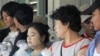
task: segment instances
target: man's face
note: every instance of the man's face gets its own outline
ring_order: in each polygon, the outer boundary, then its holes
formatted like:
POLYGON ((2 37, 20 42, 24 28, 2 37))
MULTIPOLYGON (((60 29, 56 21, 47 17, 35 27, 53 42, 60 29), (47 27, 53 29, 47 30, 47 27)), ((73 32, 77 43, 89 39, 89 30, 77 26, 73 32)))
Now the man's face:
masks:
POLYGON ((95 30, 97 31, 100 30, 100 13, 99 9, 97 9, 92 13, 92 17, 91 22, 93 23, 94 29, 95 30))
POLYGON ((90 35, 94 35, 95 33, 95 31, 92 23, 90 21, 87 25, 87 23, 82 23, 82 25, 86 33, 90 35))

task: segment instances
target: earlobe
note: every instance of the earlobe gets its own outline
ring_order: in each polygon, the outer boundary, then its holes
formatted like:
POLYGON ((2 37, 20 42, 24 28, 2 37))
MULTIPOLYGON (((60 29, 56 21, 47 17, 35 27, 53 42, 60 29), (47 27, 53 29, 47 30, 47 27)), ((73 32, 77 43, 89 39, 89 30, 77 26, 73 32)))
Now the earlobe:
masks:
POLYGON ((42 37, 41 41, 44 42, 45 38, 45 36, 42 36, 42 37))
POLYGON ((69 26, 69 21, 66 25, 67 29, 69 26))

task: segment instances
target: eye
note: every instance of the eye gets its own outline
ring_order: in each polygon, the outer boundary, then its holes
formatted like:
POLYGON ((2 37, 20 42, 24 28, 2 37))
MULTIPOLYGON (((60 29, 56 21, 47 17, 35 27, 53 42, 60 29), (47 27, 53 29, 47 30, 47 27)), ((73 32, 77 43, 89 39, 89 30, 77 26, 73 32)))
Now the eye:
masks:
POLYGON ((35 35, 30 35, 33 36, 35 35))

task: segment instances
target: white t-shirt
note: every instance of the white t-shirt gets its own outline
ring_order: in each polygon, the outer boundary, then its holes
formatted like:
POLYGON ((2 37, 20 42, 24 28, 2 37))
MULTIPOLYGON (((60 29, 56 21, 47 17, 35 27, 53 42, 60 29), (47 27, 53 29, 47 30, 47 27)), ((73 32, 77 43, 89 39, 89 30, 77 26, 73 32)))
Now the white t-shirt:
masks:
POLYGON ((100 53, 97 53, 97 50, 95 48, 94 55, 92 56, 100 56, 100 53))
POLYGON ((16 38, 19 32, 18 31, 14 32, 12 31, 8 33, 8 34, 4 39, 2 43, 2 44, 6 44, 4 47, 8 48, 7 49, 0 52, 0 54, 1 52, 3 56, 8 56, 12 48, 12 45, 14 45, 15 38, 16 38))
MULTIPOLYGON (((45 48, 37 55, 40 56, 51 56, 51 54, 50 50, 49 50, 46 48, 45 48)), ((32 56, 32 53, 30 52, 28 52, 29 55, 27 56, 32 56)))
POLYGON ((65 45, 63 40, 61 41, 59 41, 55 43, 50 47, 51 51, 51 55, 54 56, 61 56, 61 52, 62 54, 62 56, 77 56, 77 53, 82 49, 88 47, 88 46, 90 42, 90 40, 85 38, 83 38, 81 39, 76 42, 72 44, 67 46, 65 45), (62 48, 62 49, 61 50, 61 48, 62 48))
POLYGON ((42 50, 40 54, 43 56, 51 56, 51 54, 50 50, 49 50, 46 48, 42 50))
POLYGON ((12 31, 8 33, 8 34, 4 39, 2 43, 5 42, 11 42, 12 45, 14 45, 14 42, 16 38, 17 37, 19 32, 17 30, 16 32, 12 31))

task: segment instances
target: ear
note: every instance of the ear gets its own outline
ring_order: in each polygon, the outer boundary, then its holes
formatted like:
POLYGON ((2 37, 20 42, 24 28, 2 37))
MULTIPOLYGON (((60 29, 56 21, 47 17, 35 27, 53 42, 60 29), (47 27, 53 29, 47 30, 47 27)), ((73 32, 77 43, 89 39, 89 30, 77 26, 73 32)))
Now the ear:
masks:
POLYGON ((69 22, 65 24, 66 28, 69 28, 69 22))
POLYGON ((41 40, 43 43, 46 37, 44 34, 41 39, 41 40))

